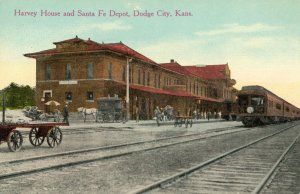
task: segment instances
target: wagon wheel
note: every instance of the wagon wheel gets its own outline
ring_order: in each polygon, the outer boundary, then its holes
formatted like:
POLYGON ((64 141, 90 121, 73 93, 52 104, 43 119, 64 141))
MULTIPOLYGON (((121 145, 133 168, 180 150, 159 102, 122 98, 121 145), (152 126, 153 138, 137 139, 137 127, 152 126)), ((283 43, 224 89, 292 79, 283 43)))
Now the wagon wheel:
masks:
POLYGON ((29 137, 30 143, 34 146, 38 146, 42 145, 42 144, 44 141, 45 137, 39 135, 39 129, 35 128, 33 128, 30 130, 29 137))
POLYGON ((181 127, 183 123, 183 120, 180 118, 178 122, 178 127, 181 127))
POLYGON ((52 148, 57 146, 61 143, 62 139, 62 133, 59 127, 55 127, 51 128, 48 132, 47 137, 47 142, 49 146, 50 147, 52 148))
POLYGON ((113 114, 114 113, 110 113, 109 115, 108 113, 108 122, 114 122, 115 118, 113 114))
POLYGON ((158 128, 160 125, 161 120, 160 119, 161 115, 158 113, 155 114, 155 118, 158 128))
POLYGON ((58 113, 54 115, 54 122, 60 122, 61 118, 60 113, 59 115, 58 113))
POLYGON ((185 121, 185 126, 187 129, 190 122, 187 118, 185 121))
POLYGON ((177 127, 178 123, 178 119, 175 119, 174 124, 175 127, 177 127))
POLYGON ((191 118, 190 123, 190 128, 191 128, 193 124, 193 120, 191 118))
POLYGON ((103 117, 101 112, 97 112, 96 115, 96 120, 95 118, 96 122, 103 122, 103 117))
POLYGON ((23 140, 22 134, 17 130, 14 130, 10 132, 8 136, 7 143, 10 151, 15 152, 20 150, 22 146, 23 140))
POLYGON ((120 112, 116 113, 115 119, 117 123, 118 121, 119 123, 123 121, 123 116, 121 112, 120 112))

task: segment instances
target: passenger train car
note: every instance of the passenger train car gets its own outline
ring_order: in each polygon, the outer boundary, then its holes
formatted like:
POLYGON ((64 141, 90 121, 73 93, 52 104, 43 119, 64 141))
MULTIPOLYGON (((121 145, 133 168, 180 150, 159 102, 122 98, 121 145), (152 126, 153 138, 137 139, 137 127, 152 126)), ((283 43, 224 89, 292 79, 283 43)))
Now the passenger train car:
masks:
POLYGON ((250 126, 248 127, 264 124, 283 122, 294 120, 300 118, 300 109, 289 103, 275 94, 261 86, 253 85, 255 86, 245 86, 237 93, 239 109, 238 107, 238 114, 239 120, 241 120, 245 126, 250 126))

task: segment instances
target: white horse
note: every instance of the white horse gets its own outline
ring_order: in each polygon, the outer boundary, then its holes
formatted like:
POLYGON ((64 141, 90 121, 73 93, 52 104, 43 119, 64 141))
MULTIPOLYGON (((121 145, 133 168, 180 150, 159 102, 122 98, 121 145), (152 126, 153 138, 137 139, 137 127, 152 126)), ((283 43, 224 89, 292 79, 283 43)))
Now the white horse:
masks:
POLYGON ((80 107, 78 108, 77 109, 78 113, 81 114, 84 120, 85 123, 86 119, 87 114, 88 115, 92 115, 94 118, 95 119, 96 119, 97 111, 97 109, 95 108, 88 108, 80 107))

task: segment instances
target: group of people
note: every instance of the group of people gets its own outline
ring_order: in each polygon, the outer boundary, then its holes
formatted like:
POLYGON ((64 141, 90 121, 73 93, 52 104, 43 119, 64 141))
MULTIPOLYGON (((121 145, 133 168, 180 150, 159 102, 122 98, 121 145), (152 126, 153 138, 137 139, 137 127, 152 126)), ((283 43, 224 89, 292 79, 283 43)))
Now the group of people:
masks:
POLYGON ((222 118, 222 114, 221 111, 216 112, 216 111, 212 113, 213 112, 208 111, 198 112, 195 110, 194 110, 192 115, 194 119, 209 119, 207 120, 214 119, 220 119, 222 118))
POLYGON ((161 121, 173 120, 175 116, 175 115, 174 111, 175 112, 174 108, 169 105, 167 105, 167 106, 163 108, 159 108, 159 106, 156 107, 154 111, 154 114, 155 118, 160 120, 161 121))

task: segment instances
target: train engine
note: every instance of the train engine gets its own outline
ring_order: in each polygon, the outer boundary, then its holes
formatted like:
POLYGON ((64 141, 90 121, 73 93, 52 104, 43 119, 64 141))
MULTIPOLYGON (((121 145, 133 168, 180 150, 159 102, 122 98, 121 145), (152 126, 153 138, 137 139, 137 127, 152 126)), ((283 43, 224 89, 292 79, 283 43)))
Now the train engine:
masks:
POLYGON ((238 114, 239 120, 243 122, 244 125, 250 127, 265 124, 284 122, 292 120, 299 118, 300 110, 296 107, 287 102, 273 93, 261 86, 245 86, 237 93, 238 101, 238 114))

